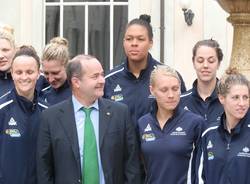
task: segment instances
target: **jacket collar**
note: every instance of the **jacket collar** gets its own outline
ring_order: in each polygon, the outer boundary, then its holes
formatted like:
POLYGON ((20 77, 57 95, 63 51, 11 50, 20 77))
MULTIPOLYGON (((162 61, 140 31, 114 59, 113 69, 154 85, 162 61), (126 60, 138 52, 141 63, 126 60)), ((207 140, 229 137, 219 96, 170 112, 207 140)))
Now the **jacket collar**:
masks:
MULTIPOLYGON (((147 65, 145 69, 141 70, 139 77, 139 79, 146 78, 144 77, 150 76, 151 71, 152 71, 157 64, 161 64, 155 60, 149 52, 148 54, 147 61, 147 65)), ((130 77, 135 78, 135 77, 130 71, 128 65, 128 59, 127 57, 124 63, 124 69, 125 71, 130 77)))
MULTIPOLYGON (((250 112, 248 109, 248 112, 246 114, 239 122, 231 131, 231 135, 233 136, 234 135, 240 134, 241 130, 247 126, 250 126, 246 123, 249 123, 250 119, 250 112)), ((226 134, 230 134, 229 133, 226 126, 226 118, 225 113, 223 113, 220 120, 219 125, 219 131, 223 136, 226 132, 226 134)))
POLYGON ((12 79, 11 73, 9 72, 4 71, 0 71, 0 79, 4 79, 7 80, 10 79, 8 80, 12 79))
POLYGON ((65 89, 69 88, 70 87, 68 81, 66 80, 63 85, 56 89, 52 88, 55 92, 59 93, 65 89))
POLYGON ((33 101, 31 101, 22 96, 18 95, 18 94, 15 88, 14 87, 12 94, 13 92, 13 94, 15 97, 17 102, 24 113, 30 113, 34 112, 37 108, 37 103, 38 101, 37 96, 37 92, 35 91, 34 97, 33 101))
MULTIPOLYGON (((181 108, 179 104, 178 104, 174 111, 173 116, 167 120, 169 121, 167 122, 171 122, 173 121, 183 113, 184 111, 182 107, 181 108)), ((158 108, 156 100, 154 100, 151 107, 151 111, 150 112, 153 117, 156 121, 154 122, 157 122, 157 126, 159 126, 159 125, 156 115, 158 108)))
MULTIPOLYGON (((197 79, 193 82, 192 95, 201 99, 200 95, 199 95, 197 87, 198 80, 197 79)), ((212 93, 208 98, 210 98, 212 101, 218 99, 217 91, 216 90, 216 86, 215 88, 212 93)), ((216 79, 216 84, 217 86, 218 80, 218 79, 216 79)))

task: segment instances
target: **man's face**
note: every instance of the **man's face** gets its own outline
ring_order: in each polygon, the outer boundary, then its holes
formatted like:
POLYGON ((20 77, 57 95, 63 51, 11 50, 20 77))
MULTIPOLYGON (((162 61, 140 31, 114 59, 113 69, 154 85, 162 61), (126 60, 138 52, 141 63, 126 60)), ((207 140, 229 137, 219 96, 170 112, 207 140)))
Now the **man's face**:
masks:
POLYGON ((15 49, 14 48, 8 40, 4 39, 0 39, 0 71, 9 71, 11 66, 11 63, 15 53, 15 49))
POLYGON ((61 61, 55 60, 51 60, 49 61, 45 60, 43 61, 42 62, 43 72, 45 76, 45 77, 50 84, 54 89, 56 89, 62 86, 65 82, 67 78, 67 76, 65 68, 61 61))
POLYGON ((104 83, 105 85, 104 73, 103 69, 101 65, 97 59, 92 59, 88 61, 81 64, 84 69, 84 71, 82 76, 79 80, 79 84, 78 88, 81 95, 83 95, 87 98, 91 99, 93 101, 103 96, 104 92, 104 83))

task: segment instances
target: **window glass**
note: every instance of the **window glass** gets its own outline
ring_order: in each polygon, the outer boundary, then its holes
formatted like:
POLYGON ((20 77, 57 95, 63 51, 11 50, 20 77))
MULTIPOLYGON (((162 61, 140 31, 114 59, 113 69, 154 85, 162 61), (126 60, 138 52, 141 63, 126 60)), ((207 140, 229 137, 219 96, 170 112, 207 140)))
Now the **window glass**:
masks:
POLYGON ((106 71, 110 70, 109 69, 110 56, 109 58, 110 50, 110 19, 109 6, 89 6, 89 15, 88 21, 89 19, 88 28, 88 40, 89 54, 96 56, 103 65, 104 66, 104 70, 106 71))
POLYGON ((85 23, 85 13, 84 6, 65 6, 64 9, 64 15, 63 20, 64 18, 63 29, 63 36, 68 39, 69 43, 69 48, 70 56, 71 58, 79 54, 85 53, 84 52, 84 45, 85 41, 84 37, 85 23))
POLYGON ((110 2, 110 0, 64 0, 64 2, 110 2))
POLYGON ((46 9, 46 24, 45 28, 46 36, 46 44, 52 38, 56 36, 59 36, 60 28, 60 10, 59 6, 47 6, 46 9))
POLYGON ((46 2, 59 2, 61 0, 46 0, 46 2))
POLYGON ((114 66, 120 65, 125 57, 124 51, 123 48, 123 39, 126 26, 126 25, 128 21, 128 7, 126 6, 115 6, 114 9, 114 33, 113 38, 114 50, 113 55, 114 61, 113 59, 114 66))

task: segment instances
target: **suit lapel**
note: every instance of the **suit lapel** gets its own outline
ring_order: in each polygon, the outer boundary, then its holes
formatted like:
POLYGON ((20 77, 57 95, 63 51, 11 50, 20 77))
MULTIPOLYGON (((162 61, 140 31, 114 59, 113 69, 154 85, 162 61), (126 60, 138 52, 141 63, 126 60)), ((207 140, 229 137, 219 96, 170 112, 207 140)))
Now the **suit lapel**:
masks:
POLYGON ((60 119, 61 124, 68 139, 72 147, 73 152, 79 168, 80 170, 80 161, 79 148, 77 132, 76 126, 74 113, 72 100, 71 98, 67 100, 65 104, 60 110, 61 113, 59 117, 60 119))
POLYGON ((112 117, 112 112, 110 107, 111 106, 107 104, 104 99, 100 98, 98 101, 99 105, 99 145, 100 149, 101 149, 103 142, 104 136, 105 134, 110 121, 111 115, 112 117))

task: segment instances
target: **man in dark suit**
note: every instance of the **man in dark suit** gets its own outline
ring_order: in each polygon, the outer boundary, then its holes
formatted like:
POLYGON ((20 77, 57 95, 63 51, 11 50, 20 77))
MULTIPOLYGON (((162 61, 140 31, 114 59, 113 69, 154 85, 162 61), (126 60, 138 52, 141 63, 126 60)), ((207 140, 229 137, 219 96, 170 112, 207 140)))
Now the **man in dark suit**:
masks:
POLYGON ((37 163, 38 184, 92 184, 96 183, 105 184, 137 184, 141 183, 138 142, 133 122, 131 122, 127 106, 119 103, 110 101, 102 98, 104 85, 105 82, 103 69, 100 63, 96 58, 86 55, 79 55, 72 59, 67 66, 67 75, 73 94, 71 98, 44 111, 38 138, 37 163), (87 160, 85 151, 89 149, 84 146, 85 142, 86 119, 83 108, 92 108, 90 118, 92 122, 95 136, 97 157, 96 161, 98 169, 98 177, 94 178, 95 182, 93 182, 91 176, 85 177, 87 170, 85 166, 87 160))

